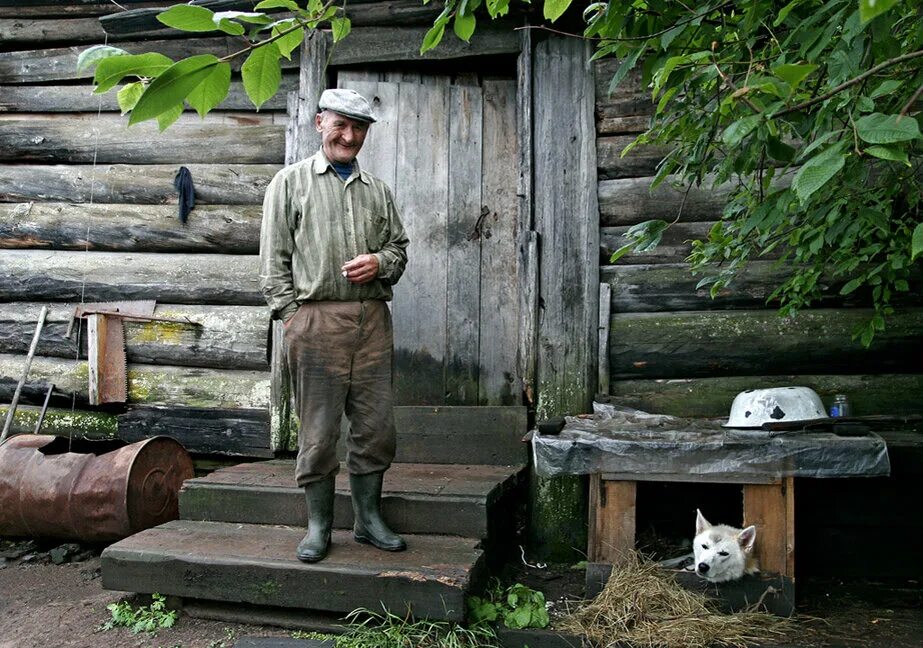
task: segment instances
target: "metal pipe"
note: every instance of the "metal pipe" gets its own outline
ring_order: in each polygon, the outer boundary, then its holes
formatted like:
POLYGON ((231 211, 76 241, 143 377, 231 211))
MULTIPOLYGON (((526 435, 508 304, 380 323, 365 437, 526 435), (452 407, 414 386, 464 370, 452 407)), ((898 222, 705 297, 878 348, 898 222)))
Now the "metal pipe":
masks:
POLYGON ((0 437, 1 444, 8 436, 23 387, 27 379, 31 366, 32 360, 35 354, 41 333, 48 311, 47 306, 43 306, 41 310, 34 334, 26 360, 26 364, 22 375, 13 396, 2 433, 0 437))

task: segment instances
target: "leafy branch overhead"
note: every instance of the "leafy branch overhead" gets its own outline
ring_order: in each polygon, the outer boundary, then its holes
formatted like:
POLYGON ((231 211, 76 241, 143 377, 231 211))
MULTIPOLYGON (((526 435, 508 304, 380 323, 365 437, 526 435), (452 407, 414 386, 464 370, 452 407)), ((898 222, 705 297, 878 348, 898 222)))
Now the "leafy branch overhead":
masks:
POLYGON ((221 58, 212 54, 201 54, 175 61, 159 53, 131 54, 120 48, 103 45, 88 48, 80 54, 77 65, 79 72, 95 67, 94 80, 96 93, 105 93, 121 83, 116 97, 123 114, 129 114, 129 125, 156 118, 162 131, 180 118, 186 104, 194 109, 203 117, 225 99, 230 89, 232 59, 246 57, 241 67, 242 86, 257 109, 278 92, 281 80, 281 58, 289 59, 303 41, 306 31, 326 27, 332 31, 334 43, 349 35, 351 25, 342 8, 317 0, 299 4, 293 0, 263 0, 257 4, 252 12, 232 11, 215 12, 205 7, 185 4, 175 5, 158 14, 157 19, 166 26, 192 33, 221 33, 242 38, 242 48, 221 58))

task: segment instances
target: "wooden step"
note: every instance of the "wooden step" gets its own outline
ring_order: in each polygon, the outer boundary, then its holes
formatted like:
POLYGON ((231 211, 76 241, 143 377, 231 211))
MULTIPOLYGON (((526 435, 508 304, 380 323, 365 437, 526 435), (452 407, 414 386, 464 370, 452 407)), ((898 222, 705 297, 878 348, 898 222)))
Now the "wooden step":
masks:
POLYGON ((345 613, 361 607, 381 611, 382 606, 397 614, 456 621, 464 620, 464 595, 481 579, 483 555, 474 539, 422 535, 404 536, 409 549, 394 554, 356 543, 348 531, 335 531, 329 556, 317 564, 300 563, 293 554, 305 531, 290 527, 179 520, 150 529, 112 545, 102 553, 102 585, 107 589, 288 608, 296 608, 345 613))
MULTIPOLYGON (((453 535, 485 539, 489 534, 490 512, 517 484, 521 467, 480 465, 395 463, 385 474, 382 502, 383 515, 396 532, 453 535)), ((288 525, 302 527, 308 522, 303 490, 295 485, 293 460, 274 460, 239 465, 217 470, 206 476, 186 481, 180 493, 180 515, 181 519, 288 525)), ((351 529, 353 522, 348 473, 342 465, 336 483, 335 528, 351 529)))

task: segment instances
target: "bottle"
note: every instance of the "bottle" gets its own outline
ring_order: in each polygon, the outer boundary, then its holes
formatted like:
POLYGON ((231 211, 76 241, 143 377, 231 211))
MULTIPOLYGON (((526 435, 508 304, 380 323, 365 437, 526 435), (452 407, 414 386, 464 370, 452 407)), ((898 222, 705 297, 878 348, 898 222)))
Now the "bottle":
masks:
POLYGON ((833 403, 830 408, 830 417, 847 417, 851 416, 851 408, 847 396, 842 394, 835 395, 833 403))

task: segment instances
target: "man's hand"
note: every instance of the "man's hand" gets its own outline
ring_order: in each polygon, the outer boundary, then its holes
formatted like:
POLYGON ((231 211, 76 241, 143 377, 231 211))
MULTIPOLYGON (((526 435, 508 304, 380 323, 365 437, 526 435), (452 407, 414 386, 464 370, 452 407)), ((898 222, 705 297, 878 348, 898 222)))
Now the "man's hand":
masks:
POLYGON ((377 256, 370 254, 362 254, 349 261, 342 266, 342 273, 349 281, 355 284, 364 284, 370 282, 378 276, 379 266, 379 262, 377 256))

